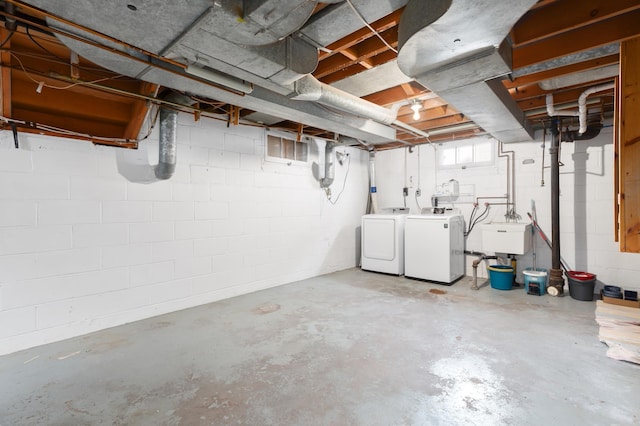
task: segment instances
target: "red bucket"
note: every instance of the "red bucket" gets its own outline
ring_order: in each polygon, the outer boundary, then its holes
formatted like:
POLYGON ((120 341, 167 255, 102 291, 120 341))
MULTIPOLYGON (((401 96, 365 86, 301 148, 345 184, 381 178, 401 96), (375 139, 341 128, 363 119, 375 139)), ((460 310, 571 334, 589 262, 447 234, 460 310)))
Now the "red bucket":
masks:
POLYGON ((590 281, 595 279, 596 275, 591 273, 580 271, 567 271, 568 276, 569 276, 574 279, 580 281, 590 281))
POLYGON ((585 301, 592 301, 594 296, 594 290, 596 279, 596 275, 591 273, 580 271, 567 271, 567 275, 570 295, 573 299, 585 301))

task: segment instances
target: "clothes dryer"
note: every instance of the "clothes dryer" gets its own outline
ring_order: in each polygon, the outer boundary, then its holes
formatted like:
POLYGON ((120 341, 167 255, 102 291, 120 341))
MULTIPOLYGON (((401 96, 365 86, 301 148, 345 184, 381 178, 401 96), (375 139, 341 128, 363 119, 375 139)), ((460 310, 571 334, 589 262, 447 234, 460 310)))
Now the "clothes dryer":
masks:
POLYGON ((403 208, 386 209, 381 213, 364 215, 362 219, 361 240, 362 251, 361 258, 361 269, 370 271, 398 275, 404 274, 404 225, 408 210, 403 208))

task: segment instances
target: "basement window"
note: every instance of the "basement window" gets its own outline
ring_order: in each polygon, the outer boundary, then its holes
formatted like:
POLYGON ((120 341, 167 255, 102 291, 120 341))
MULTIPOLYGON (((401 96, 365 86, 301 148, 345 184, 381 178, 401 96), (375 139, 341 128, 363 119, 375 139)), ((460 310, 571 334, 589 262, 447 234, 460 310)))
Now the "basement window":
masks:
POLYGON ((308 158, 309 146, 307 142, 303 141, 296 141, 296 136, 284 133, 267 132, 266 147, 266 159, 278 162, 285 162, 290 163, 294 162, 301 163, 308 163, 308 158))
POLYGON ((440 144, 437 151, 439 169, 448 169, 487 166, 492 166, 495 162, 495 139, 477 138, 456 142, 451 142, 440 144))

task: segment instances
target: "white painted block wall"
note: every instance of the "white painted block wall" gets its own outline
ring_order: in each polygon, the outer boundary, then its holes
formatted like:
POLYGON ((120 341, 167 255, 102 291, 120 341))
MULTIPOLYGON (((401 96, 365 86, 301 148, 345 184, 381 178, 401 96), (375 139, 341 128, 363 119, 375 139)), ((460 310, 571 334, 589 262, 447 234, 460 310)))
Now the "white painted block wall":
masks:
MULTIPOLYGON (((151 164, 157 163, 157 131, 135 151, 94 145, 88 142, 20 133, 20 149, 14 149, 11 132, 0 133, 0 355, 129 322, 355 266, 357 229, 366 206, 368 183, 368 152, 349 148, 351 163, 345 190, 336 206, 329 203, 311 172, 311 167, 264 161, 264 130, 254 127, 231 126, 208 118, 194 122, 191 115, 179 115, 177 170, 169 181, 141 183, 153 176, 151 164)), ((336 165, 336 179, 332 187, 335 196, 339 192, 348 167, 336 165)))
MULTIPOLYGON (((628 289, 640 289, 640 254, 619 252, 618 245, 614 240, 613 137, 613 127, 605 127, 599 136, 593 140, 561 144, 561 160, 564 165, 560 171, 561 205, 561 254, 572 269, 597 273, 598 283, 597 291, 602 285, 618 285, 628 289)), ((402 189, 406 183, 410 187, 407 203, 413 213, 419 211, 414 198, 419 178, 422 195, 418 200, 422 208, 431 206, 430 197, 438 186, 452 178, 458 180, 461 186, 474 185, 477 196, 502 196, 506 194, 506 160, 498 158, 494 166, 451 170, 436 170, 433 146, 423 145, 409 153, 405 148, 377 153, 376 167, 379 203, 381 207, 400 206, 404 204, 402 189)), ((550 172, 547 167, 542 175, 542 133, 538 132, 536 141, 506 144, 504 150, 515 150, 516 190, 516 209, 524 221, 529 222, 526 212, 531 212, 531 199, 535 202, 539 224, 549 237, 551 232, 550 191, 550 172), (533 164, 522 164, 525 159, 535 160, 533 164), (545 186, 540 185, 544 175, 545 186)), ((549 269, 551 264, 550 250, 540 238, 536 237, 537 266, 549 269)), ((467 239, 466 250, 482 251, 481 229, 477 225, 467 239)), ((504 221, 505 206, 494 206, 488 220, 504 221)), ((518 257, 519 269, 533 266, 533 257, 531 253, 518 257)), ((472 208, 470 204, 455 204, 463 211, 467 224, 472 208)), ((467 256, 467 274, 471 276, 474 257, 467 256)), ((486 277, 486 270, 480 266, 478 275, 486 277)), ((549 166, 548 137, 545 164, 549 166)))

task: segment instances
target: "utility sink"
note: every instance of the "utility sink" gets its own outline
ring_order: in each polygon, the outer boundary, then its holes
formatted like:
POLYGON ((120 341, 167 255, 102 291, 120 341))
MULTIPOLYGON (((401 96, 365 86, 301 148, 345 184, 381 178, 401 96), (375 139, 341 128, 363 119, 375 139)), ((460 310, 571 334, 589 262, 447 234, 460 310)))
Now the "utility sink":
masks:
POLYGON ((528 253, 532 247, 532 225, 527 223, 503 222, 492 222, 494 223, 481 224, 483 251, 488 252, 521 255, 528 253))

